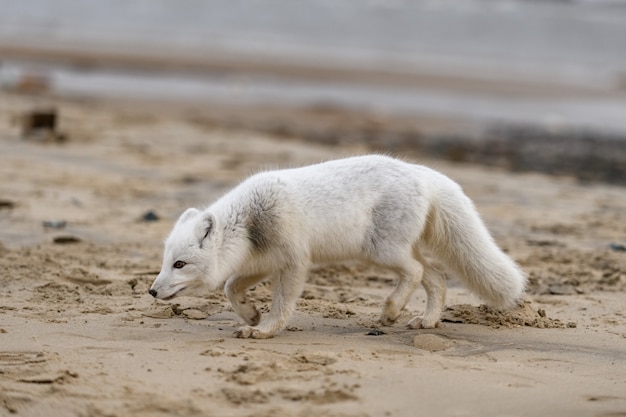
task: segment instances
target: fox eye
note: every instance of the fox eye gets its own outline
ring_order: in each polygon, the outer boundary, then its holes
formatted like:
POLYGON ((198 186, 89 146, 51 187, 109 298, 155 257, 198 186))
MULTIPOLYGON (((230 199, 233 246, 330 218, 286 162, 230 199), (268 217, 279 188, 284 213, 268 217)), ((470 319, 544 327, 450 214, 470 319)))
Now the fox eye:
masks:
POLYGON ((178 269, 179 269, 183 268, 186 264, 186 262, 182 261, 178 260, 180 261, 176 261, 173 265, 173 268, 178 269))

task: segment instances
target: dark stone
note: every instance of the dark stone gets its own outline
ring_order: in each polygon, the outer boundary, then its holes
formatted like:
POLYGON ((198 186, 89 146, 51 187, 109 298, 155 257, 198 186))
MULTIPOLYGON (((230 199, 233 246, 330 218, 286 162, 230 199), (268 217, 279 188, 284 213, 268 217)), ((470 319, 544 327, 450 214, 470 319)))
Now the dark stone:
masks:
POLYGON ((152 222, 160 220, 160 218, 154 211, 150 210, 145 213, 144 213, 142 217, 142 221, 147 222, 152 222))

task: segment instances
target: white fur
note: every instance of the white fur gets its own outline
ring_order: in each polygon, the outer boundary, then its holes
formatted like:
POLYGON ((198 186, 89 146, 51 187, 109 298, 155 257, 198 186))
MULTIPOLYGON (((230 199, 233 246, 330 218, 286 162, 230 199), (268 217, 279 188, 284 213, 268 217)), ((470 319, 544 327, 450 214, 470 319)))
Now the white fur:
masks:
POLYGON ((397 286, 387 299, 380 318, 386 326, 394 322, 421 281, 428 295, 425 315, 408 323, 411 328, 432 328, 438 324, 445 299, 447 270, 459 277, 473 292, 492 305, 505 308, 513 307, 524 291, 526 277, 513 261, 497 247, 469 199, 455 182, 435 170, 379 155, 371 155, 337 160, 300 168, 264 172, 250 177, 202 212, 191 208, 182 214, 166 241, 162 268, 149 292, 157 298, 164 299, 192 292, 203 285, 214 291, 222 286, 234 309, 249 324, 236 332, 238 337, 268 338, 284 328, 295 307, 304 285, 308 269, 312 263, 359 260, 392 269, 400 276, 397 286), (272 280, 274 292, 270 313, 262 321, 258 311, 247 299, 246 290, 265 278, 272 280), (176 260, 186 262, 182 268, 174 268, 176 260))

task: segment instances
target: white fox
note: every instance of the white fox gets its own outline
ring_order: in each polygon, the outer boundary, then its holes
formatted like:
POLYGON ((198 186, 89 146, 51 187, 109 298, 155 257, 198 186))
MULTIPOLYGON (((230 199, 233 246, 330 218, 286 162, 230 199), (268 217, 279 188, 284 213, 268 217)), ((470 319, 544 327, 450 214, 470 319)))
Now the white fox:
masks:
POLYGON ((380 320, 383 325, 393 324, 421 281, 427 293, 426 313, 409 321, 410 328, 433 328, 438 324, 445 299, 447 270, 457 276, 476 294, 495 307, 508 308, 514 306, 525 290, 526 277, 514 262, 498 248, 469 199, 455 182, 434 170, 381 155, 368 155, 337 160, 299 168, 263 172, 250 177, 203 211, 191 208, 182 214, 166 241, 162 268, 148 293, 163 301, 205 286, 213 292, 222 286, 235 311, 248 325, 238 329, 235 335, 241 338, 268 338, 284 328, 293 312, 304 285, 309 267, 314 263, 359 260, 391 269, 400 276, 396 287, 386 300, 380 320), (273 300, 269 314, 261 320, 261 314, 247 299, 246 290, 264 279, 271 279, 273 286, 273 300))

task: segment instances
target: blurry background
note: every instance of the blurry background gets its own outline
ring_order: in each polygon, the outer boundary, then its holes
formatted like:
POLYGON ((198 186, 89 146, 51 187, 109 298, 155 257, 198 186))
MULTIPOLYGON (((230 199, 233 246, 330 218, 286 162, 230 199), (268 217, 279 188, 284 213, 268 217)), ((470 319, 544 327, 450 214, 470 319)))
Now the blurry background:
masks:
POLYGON ((214 123, 234 123, 326 142, 369 141, 375 149, 394 151, 410 149, 460 161, 476 161, 555 173, 575 173, 579 178, 626 183, 626 2, 622 1, 402 0, 311 0, 304 2, 277 0, 184 0, 117 0, 97 1, 65 0, 0 0, 0 83, 5 91, 76 98, 111 99, 174 106, 196 119, 214 123))

